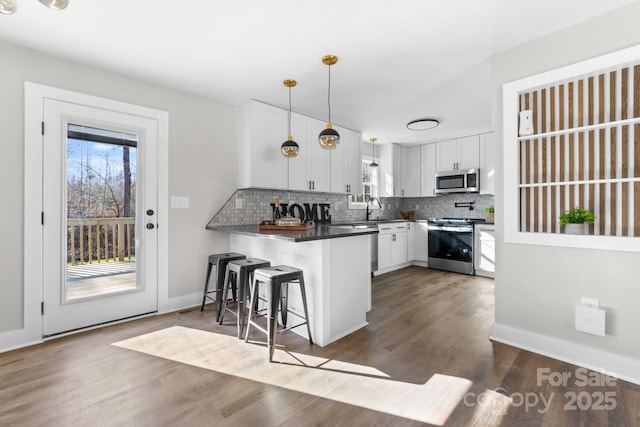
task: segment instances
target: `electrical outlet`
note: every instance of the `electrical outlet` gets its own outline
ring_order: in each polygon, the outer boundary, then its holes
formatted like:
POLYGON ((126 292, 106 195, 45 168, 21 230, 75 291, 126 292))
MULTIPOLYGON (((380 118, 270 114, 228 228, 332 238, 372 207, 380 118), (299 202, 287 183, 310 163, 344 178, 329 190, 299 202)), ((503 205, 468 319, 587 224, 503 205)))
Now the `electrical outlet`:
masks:
POLYGON ((415 208, 416 211, 419 210, 419 204, 417 204, 416 203, 415 208))

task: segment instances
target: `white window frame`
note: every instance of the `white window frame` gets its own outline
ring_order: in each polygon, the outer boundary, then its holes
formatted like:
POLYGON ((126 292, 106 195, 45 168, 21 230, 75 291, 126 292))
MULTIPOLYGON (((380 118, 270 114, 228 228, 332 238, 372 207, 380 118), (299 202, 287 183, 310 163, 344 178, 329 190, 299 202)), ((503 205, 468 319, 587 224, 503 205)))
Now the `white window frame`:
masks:
POLYGON ((503 218, 505 243, 513 243, 584 248, 640 252, 640 238, 632 237, 576 235, 536 232, 520 232, 520 193, 519 180, 520 172, 518 130, 519 93, 537 87, 542 87, 554 82, 575 78, 598 71, 619 66, 640 59, 640 45, 611 53, 512 82, 503 85, 503 156, 504 214, 503 218))

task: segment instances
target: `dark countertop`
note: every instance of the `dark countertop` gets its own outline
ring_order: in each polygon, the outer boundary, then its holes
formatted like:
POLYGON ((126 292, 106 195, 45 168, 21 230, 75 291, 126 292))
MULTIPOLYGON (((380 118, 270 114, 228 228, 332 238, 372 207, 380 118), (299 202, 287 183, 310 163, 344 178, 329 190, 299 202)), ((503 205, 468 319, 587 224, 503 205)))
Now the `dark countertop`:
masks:
POLYGON ((379 230, 371 228, 350 228, 337 226, 337 224, 329 225, 316 225, 316 227, 305 231, 271 230, 260 230, 258 224, 253 225, 217 226, 207 226, 206 229, 233 234, 240 234, 269 239, 277 239, 298 242, 337 238, 373 234, 377 234, 379 230))

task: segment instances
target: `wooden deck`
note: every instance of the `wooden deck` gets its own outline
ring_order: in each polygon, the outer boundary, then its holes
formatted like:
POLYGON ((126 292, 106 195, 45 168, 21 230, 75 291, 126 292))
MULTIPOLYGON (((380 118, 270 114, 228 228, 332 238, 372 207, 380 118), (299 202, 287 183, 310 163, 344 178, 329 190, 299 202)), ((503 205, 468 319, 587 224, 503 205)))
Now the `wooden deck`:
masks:
POLYGON ((97 296, 134 289, 136 286, 136 273, 135 269, 136 265, 135 261, 120 261, 116 262, 107 262, 95 263, 71 266, 67 266, 67 299, 70 300, 97 296))

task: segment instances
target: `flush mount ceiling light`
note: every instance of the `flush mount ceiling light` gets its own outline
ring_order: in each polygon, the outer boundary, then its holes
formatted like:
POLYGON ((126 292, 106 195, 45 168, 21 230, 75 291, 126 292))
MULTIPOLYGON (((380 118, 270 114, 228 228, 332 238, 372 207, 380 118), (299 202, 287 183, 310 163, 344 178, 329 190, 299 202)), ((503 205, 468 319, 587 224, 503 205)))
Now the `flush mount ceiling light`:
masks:
MULTIPOLYGON (((16 12, 17 6, 14 0, 0 0, 0 14, 12 14, 16 12)), ((68 0, 39 0, 42 4, 51 9, 59 10, 65 9, 68 5, 68 0)))
POLYGON ((296 86, 297 82, 291 79, 283 80, 283 84, 288 87, 289 95, 288 126, 287 130, 288 132, 288 137, 286 141, 281 145, 281 151, 284 156, 288 158, 295 157, 299 154, 299 146, 293 139, 291 132, 291 88, 296 86))
POLYGON ((377 138, 370 138, 370 140, 372 144, 372 161, 369 165, 370 168, 373 169, 377 169, 379 166, 377 162, 375 160, 375 141, 377 141, 377 138))
POLYGON ((435 119, 431 118, 423 118, 421 119, 417 119, 412 121, 407 124, 407 129, 417 131, 433 129, 439 125, 439 121, 435 119))
POLYGON ((332 150, 336 148, 340 142, 340 135, 336 130, 332 128, 331 119, 331 104, 330 100, 331 88, 331 72, 330 74, 331 65, 337 64, 337 57, 333 55, 325 55, 322 59, 323 64, 327 65, 329 70, 328 89, 328 120, 326 128, 320 132, 318 139, 319 145, 324 149, 332 150))

